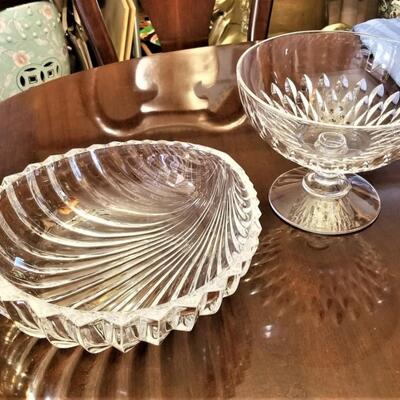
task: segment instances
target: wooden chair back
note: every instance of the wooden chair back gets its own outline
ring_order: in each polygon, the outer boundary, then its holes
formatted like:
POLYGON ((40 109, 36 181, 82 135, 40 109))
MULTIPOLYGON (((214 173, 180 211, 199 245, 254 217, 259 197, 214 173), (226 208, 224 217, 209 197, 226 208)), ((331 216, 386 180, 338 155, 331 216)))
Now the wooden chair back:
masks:
POLYGON ((249 22, 248 33, 248 40, 251 41, 266 39, 268 36, 269 27, 271 18, 274 0, 252 0, 251 7, 249 22))
POLYGON ((97 0, 74 0, 77 11, 81 20, 81 22, 87 34, 95 56, 98 65, 103 65, 119 61, 112 42, 107 30, 100 8, 97 0))

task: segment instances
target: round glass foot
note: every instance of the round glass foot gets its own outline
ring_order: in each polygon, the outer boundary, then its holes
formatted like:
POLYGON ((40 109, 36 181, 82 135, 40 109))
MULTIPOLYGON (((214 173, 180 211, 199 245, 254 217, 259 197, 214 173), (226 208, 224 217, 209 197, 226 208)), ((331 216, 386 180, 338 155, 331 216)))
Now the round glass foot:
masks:
POLYGON ((343 234, 358 231, 373 223, 380 213, 380 199, 375 189, 364 179, 357 175, 352 175, 336 177, 322 177, 304 168, 297 168, 283 174, 275 180, 269 191, 269 200, 272 208, 284 221, 300 229, 314 233, 330 235, 343 234))

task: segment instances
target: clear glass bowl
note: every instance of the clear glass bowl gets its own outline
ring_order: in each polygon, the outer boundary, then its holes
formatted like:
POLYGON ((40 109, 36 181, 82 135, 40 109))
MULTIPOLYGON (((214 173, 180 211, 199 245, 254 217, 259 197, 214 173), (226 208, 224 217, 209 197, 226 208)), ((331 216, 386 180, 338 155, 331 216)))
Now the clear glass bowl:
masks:
POLYGON ((33 336, 44 337, 58 347, 82 346, 90 352, 98 352, 112 346, 126 352, 140 341, 159 344, 172 329, 190 331, 198 316, 215 313, 219 308, 223 297, 232 294, 236 289, 240 279, 246 272, 257 246, 260 231, 258 201, 253 186, 240 166, 224 153, 202 146, 178 142, 130 141, 73 150, 64 155, 50 157, 42 163, 29 166, 21 173, 5 178, 0 188, 0 313, 13 320, 22 331, 33 336))
POLYGON ((282 35, 259 43, 247 50, 239 60, 237 68, 238 85, 244 109, 261 136, 280 154, 303 167, 292 170, 280 176, 271 187, 269 197, 272 208, 283 219, 298 228, 319 234, 339 234, 357 231, 371 224, 378 216, 380 209, 380 200, 376 191, 366 180, 355 174, 384 166, 399 157, 400 139, 400 42, 349 32, 325 32, 315 31, 282 35))

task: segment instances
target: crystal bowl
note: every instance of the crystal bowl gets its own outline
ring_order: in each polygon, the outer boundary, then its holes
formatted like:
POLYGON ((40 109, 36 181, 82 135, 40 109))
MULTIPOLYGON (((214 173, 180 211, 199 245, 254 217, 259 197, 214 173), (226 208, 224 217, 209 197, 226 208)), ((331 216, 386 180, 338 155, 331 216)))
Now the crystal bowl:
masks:
POLYGON ((271 206, 278 215, 293 226, 316 233, 325 234, 339 234, 357 231, 371 224, 379 216, 380 202, 377 192, 366 180, 355 174, 384 166, 399 157, 400 139, 400 42, 349 32, 327 32, 315 31, 294 33, 275 37, 259 43, 247 50, 239 60, 237 68, 238 85, 244 109, 261 136, 276 151, 288 159, 302 166, 280 176, 271 187, 269 195, 271 206))
POLYGON ((52 156, 42 163, 30 165, 21 173, 5 178, 0 188, 0 313, 13 320, 22 331, 32 336, 45 337, 53 344, 62 348, 80 345, 90 352, 100 352, 112 346, 126 352, 141 341, 158 344, 173 330, 191 331, 198 316, 215 313, 219 309, 222 299, 235 291, 240 279, 246 272, 257 246, 260 231, 258 201, 252 184, 240 166, 224 153, 202 146, 179 142, 132 141, 72 150, 64 155, 52 156))

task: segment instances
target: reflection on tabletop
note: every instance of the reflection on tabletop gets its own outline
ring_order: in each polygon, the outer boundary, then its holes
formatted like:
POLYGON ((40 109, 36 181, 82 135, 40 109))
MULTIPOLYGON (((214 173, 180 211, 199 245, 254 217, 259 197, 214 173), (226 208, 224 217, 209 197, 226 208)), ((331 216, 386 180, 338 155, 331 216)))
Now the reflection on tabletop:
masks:
POLYGON ((129 352, 124 354, 112 348, 99 354, 91 354, 79 347, 61 350, 53 346, 44 339, 33 338, 21 332, 9 321, 1 317, 0 322, 0 398, 10 396, 29 399, 44 398, 50 399, 69 398, 155 398, 175 396, 179 398, 197 397, 230 397, 234 395, 235 387, 240 384, 249 365, 249 358, 252 339, 252 334, 249 326, 239 326, 240 322, 246 318, 246 309, 240 306, 240 299, 236 299, 222 306, 215 318, 205 317, 199 319, 193 332, 173 332, 160 347, 142 343, 129 352), (195 373, 197 379, 192 379, 195 373))
POLYGON ((158 58, 156 64, 152 58, 144 57, 128 71, 130 85, 129 89, 116 87, 116 82, 112 79, 102 79, 102 69, 91 75, 87 90, 81 92, 85 112, 95 125, 108 135, 119 138, 134 135, 168 132, 170 130, 175 133, 182 127, 194 126, 198 129, 215 133, 225 132, 242 125, 246 119, 243 113, 237 93, 236 78, 236 62, 248 44, 244 44, 237 47, 198 49, 188 58, 186 53, 178 53, 158 58), (109 108, 109 97, 120 95, 119 91, 123 92, 126 99, 115 109, 109 108), (179 79, 172 79, 173 76, 179 76, 179 79), (165 79, 166 75, 171 78, 165 79))
POLYGON ((300 323, 306 318, 310 318, 318 325, 327 320, 339 326, 346 317, 356 322, 364 313, 374 313, 390 294, 390 274, 375 249, 359 235, 345 236, 322 236, 310 234, 286 226, 274 230, 262 238, 260 246, 253 260, 253 267, 245 280, 254 284, 253 295, 263 289, 263 305, 266 307, 275 305, 276 317, 279 318, 292 309, 296 311, 296 321, 300 323), (346 251, 348 243, 351 243, 351 252, 346 251), (315 252, 319 252, 321 257, 315 257, 315 252))
POLYGON ((79 348, 59 350, 44 340, 32 338, 18 331, 15 326, 4 318, 0 318, 0 396, 13 396, 19 398, 115 398, 119 397, 140 398, 156 398, 172 396, 179 398, 230 397, 243 395, 256 384, 251 393, 274 393, 274 383, 287 382, 287 396, 297 395, 307 397, 307 383, 299 380, 297 373, 306 367, 312 379, 324 379, 338 373, 334 381, 358 364, 365 363, 374 370, 373 364, 385 345, 389 346, 398 322, 397 274, 385 264, 385 257, 363 233, 344 236, 320 236, 307 233, 280 224, 263 234, 252 266, 234 295, 223 302, 221 309, 216 315, 199 319, 192 333, 173 332, 160 347, 142 344, 125 354, 112 349, 96 355, 90 354, 79 348))
POLYGON ((301 231, 282 224, 261 237, 259 248, 253 259, 252 266, 242 284, 247 286, 248 295, 257 298, 260 303, 265 338, 272 351, 276 345, 278 351, 282 351, 282 357, 290 357, 292 353, 302 357, 302 363, 315 364, 315 359, 321 365, 343 364, 361 359, 377 351, 393 334, 397 323, 398 297, 394 286, 395 274, 387 268, 379 251, 361 234, 356 234, 341 236, 322 236, 301 231), (303 336, 300 349, 297 336, 303 336), (326 359, 320 357, 321 350, 327 355, 326 359))

